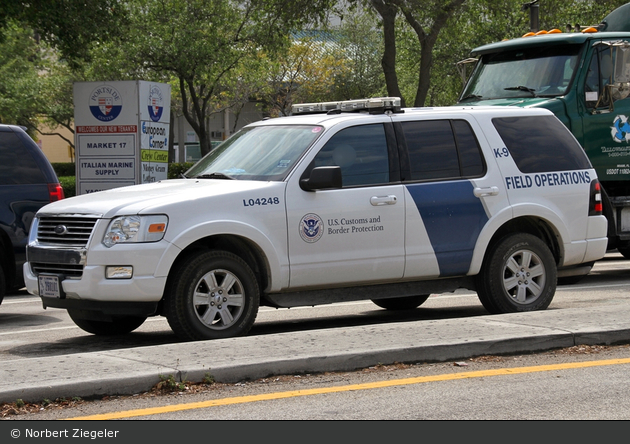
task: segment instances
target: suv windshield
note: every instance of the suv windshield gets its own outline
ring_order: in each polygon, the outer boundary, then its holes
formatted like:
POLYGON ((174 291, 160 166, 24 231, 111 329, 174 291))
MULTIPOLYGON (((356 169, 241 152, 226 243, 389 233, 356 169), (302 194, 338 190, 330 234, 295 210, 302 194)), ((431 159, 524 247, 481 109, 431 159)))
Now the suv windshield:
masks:
POLYGON ((185 173, 185 177, 274 181, 282 181, 300 158, 322 132, 323 128, 319 126, 309 125, 276 125, 272 126, 260 126, 244 129, 236 133, 195 164, 185 173))
POLYGON ((574 74, 579 52, 579 45, 563 45, 547 48, 535 47, 500 53, 483 55, 473 73, 459 101, 464 102, 471 100, 524 97, 548 97, 564 95, 574 74))

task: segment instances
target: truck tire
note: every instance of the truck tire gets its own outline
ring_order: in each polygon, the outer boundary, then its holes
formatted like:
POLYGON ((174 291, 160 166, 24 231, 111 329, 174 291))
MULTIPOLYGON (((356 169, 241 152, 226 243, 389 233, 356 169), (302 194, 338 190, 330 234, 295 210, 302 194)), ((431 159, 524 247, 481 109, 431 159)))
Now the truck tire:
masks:
POLYGON ((68 314, 77 326, 86 332, 101 336, 110 336, 127 334, 133 331, 142 325, 146 319, 146 317, 129 316, 114 316, 111 321, 103 321, 83 318, 79 312, 72 310, 68 310, 68 314))
POLYGON ((165 314, 172 329, 180 339, 188 341, 225 338, 245 335, 249 332, 256 318, 259 306, 260 294, 258 283, 252 269, 239 257, 226 251, 203 251, 195 254, 183 261, 174 269, 168 284, 165 302, 165 314))
POLYGON ((373 303, 382 308, 389 310, 409 310, 414 309, 421 305, 428 299, 430 295, 419 295, 415 296, 401 297, 382 299, 372 299, 373 303))
POLYGON ((489 312, 494 314, 543 310, 549 306, 555 294, 557 283, 557 271, 555 259, 547 245, 538 238, 530 234, 522 233, 507 235, 491 247, 488 252, 476 281, 478 297, 483 305, 489 312))

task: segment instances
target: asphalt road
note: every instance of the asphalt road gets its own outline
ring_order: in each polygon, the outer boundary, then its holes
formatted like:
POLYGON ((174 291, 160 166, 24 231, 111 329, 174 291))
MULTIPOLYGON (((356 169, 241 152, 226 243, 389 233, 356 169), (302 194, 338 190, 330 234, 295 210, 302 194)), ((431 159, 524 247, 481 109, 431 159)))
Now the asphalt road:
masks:
MULTIPOLYGON (((99 337, 87 333, 75 326, 65 310, 55 309, 43 309, 39 298, 22 291, 6 297, 0 307, 0 360, 12 360, 170 344, 175 344, 179 342, 163 317, 150 318, 136 331, 124 337, 99 337)), ((468 318, 488 315, 473 291, 458 291, 452 294, 433 295, 419 309, 406 312, 393 312, 382 309, 367 301, 287 309, 261 308, 250 336, 257 336, 335 328, 409 322, 468 318)), ((630 262, 617 253, 612 253, 596 264, 590 275, 577 284, 559 287, 549 310, 573 308, 587 308, 594 304, 624 302, 628 299, 627 289, 630 284, 630 262)))
POLYGON ((199 382, 209 377, 220 383, 235 383, 274 376, 312 373, 353 371, 381 364, 425 362, 444 362, 486 355, 499 355, 538 352, 584 344, 591 345, 630 342, 630 305, 628 301, 628 261, 612 255, 599 263, 590 275, 578 284, 559 288, 553 303, 547 311, 488 316, 474 293, 458 292, 454 294, 433 296, 420 308, 406 313, 390 313, 369 303, 342 304, 322 307, 284 310, 263 309, 251 335, 241 338, 183 343, 177 341, 161 318, 148 322, 136 332, 122 337, 105 339, 89 335, 74 327, 63 310, 42 310, 37 300, 27 295, 10 296, 0 308, 0 402, 11 402, 16 399, 33 400, 140 393, 149 390, 166 375, 177 381, 199 382))

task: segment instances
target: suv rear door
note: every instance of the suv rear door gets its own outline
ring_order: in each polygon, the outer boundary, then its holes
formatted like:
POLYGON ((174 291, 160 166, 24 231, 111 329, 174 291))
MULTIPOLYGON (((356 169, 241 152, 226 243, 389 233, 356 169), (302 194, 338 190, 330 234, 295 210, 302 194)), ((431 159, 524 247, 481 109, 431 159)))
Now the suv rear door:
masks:
POLYGON ((401 152, 401 175, 408 194, 406 201, 406 259, 405 278, 463 276, 469 272, 478 238, 492 215, 508 206, 506 193, 500 175, 493 161, 488 163, 483 155, 480 144, 488 142, 475 134, 483 134, 475 120, 468 120, 461 113, 454 117, 430 115, 420 118, 416 115, 395 114, 393 118, 398 138, 406 149, 401 152))

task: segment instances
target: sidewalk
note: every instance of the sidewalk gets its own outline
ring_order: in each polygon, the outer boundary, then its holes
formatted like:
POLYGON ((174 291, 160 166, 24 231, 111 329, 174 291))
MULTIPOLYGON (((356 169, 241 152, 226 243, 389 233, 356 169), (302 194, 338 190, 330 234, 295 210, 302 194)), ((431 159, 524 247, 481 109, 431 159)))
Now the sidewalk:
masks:
POLYGON ((17 399, 31 402, 62 397, 88 397, 96 395, 131 394, 147 391, 160 381, 160 376, 174 375, 176 380, 201 381, 209 374, 218 382, 232 383, 275 375, 332 371, 349 371, 379 364, 390 364, 396 362, 441 362, 485 355, 526 353, 580 345, 605 345, 630 342, 630 304, 606 304, 586 311, 579 309, 563 309, 526 313, 481 316, 471 318, 408 322, 286 333, 209 341, 182 343, 118 350, 6 361, 0 363, 0 402, 13 402, 17 399))

